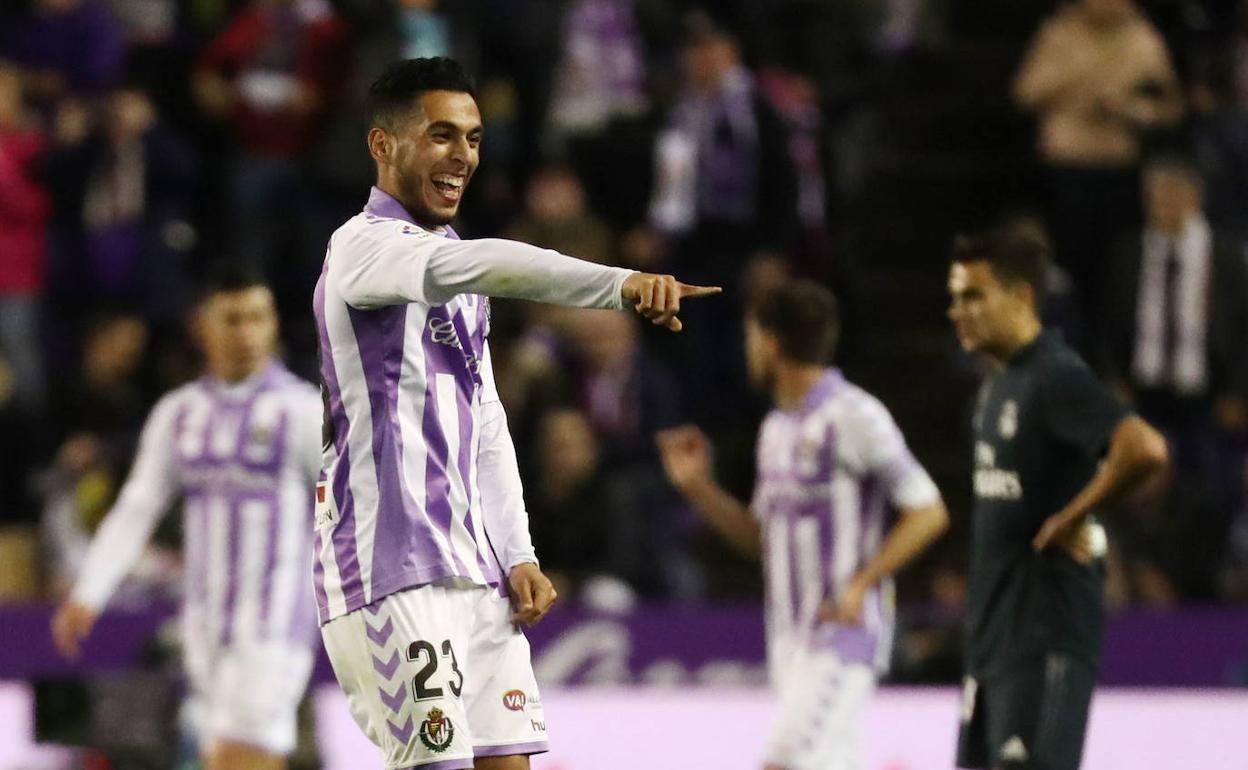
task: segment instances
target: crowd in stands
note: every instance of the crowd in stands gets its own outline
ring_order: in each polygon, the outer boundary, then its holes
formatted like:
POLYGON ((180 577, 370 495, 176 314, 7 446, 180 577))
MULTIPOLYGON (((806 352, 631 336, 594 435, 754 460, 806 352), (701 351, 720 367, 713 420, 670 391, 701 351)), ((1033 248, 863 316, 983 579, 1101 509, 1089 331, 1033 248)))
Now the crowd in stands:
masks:
MULTIPOLYGON (((688 307, 684 334, 661 334, 628 315, 496 302, 491 345, 520 458, 537 550, 568 596, 604 608, 625 608, 642 599, 691 601, 755 596, 758 578, 702 530, 663 479, 652 440, 655 430, 693 420, 714 437, 721 475, 739 494, 749 493, 754 430, 768 404, 745 383, 741 313, 752 294, 792 275, 822 280, 846 300, 845 363, 862 356, 854 331, 872 322, 858 276, 870 269, 870 254, 855 260, 839 236, 863 182, 863 116, 889 87, 888 74, 958 2, 695 2, 658 0, 29 0, 0 10, 0 523, 0 561, 29 565, 42 591, 55 593, 120 484, 147 410, 161 392, 198 375, 192 320, 197 277, 216 259, 243 259, 267 271, 283 314, 283 353, 293 370, 314 380, 316 353, 310 299, 330 232, 362 207, 374 172, 365 149, 364 93, 371 78, 395 57, 453 55, 475 73, 486 128, 482 162, 456 228, 465 237, 506 236, 583 257, 725 287, 724 299, 688 307), (38 528, 39 548, 25 548, 19 534, 38 528)), ((1158 503, 1142 503, 1114 525, 1112 597, 1119 605, 1248 599, 1248 517, 1244 492, 1248 431, 1248 2, 1077 0, 1052 6, 1027 49, 1020 48, 1012 99, 1036 120, 1038 166, 1048 194, 1033 205, 1056 255, 1055 284, 1074 287, 1053 317, 1122 396, 1168 434, 1178 462, 1158 503)), ((962 579, 955 567, 935 566, 912 599, 956 613, 962 579)), ((914 259, 942 260, 947 244, 914 259)))

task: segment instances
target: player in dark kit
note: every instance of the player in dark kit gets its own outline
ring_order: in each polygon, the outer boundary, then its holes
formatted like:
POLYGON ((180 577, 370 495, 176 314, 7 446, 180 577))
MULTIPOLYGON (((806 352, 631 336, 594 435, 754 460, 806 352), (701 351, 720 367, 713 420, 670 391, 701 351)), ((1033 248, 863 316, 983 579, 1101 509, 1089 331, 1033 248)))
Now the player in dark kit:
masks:
POLYGON ((1056 333, 1043 330, 1038 313, 1048 256, 1045 243, 1020 231, 1001 229, 955 242, 949 276, 950 317, 963 350, 984 356, 994 367, 980 389, 974 420, 974 505, 965 661, 958 767, 970 768, 1072 770, 1079 767, 1102 638, 1104 533, 1092 516, 1132 491, 1169 461, 1165 440, 1151 426, 1125 409, 1056 333))

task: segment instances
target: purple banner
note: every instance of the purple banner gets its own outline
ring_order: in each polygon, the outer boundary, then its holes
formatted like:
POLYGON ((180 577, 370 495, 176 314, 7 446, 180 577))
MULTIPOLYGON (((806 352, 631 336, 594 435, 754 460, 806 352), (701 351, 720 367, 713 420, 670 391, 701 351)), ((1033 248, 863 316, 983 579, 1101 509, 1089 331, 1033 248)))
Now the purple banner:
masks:
MULTIPOLYGON (((624 616, 590 614, 561 608, 528 633, 533 646, 535 667, 544 686, 595 684, 708 685, 752 685, 766 680, 762 613, 758 607, 663 607, 652 607, 624 616)), ((1138 611, 1115 615, 1109 622, 1100 681, 1106 685, 1207 687, 1248 686, 1248 609, 1185 609, 1164 612, 1138 611)), ((23 679, 69 675, 89 670, 114 669, 133 665, 150 647, 161 624, 172 619, 171 610, 106 613, 84 647, 84 658, 77 664, 60 659, 52 645, 49 629, 51 610, 45 607, 0 607, 0 679, 23 679)), ((323 658, 317 670, 317 680, 332 681, 332 672, 323 658)))

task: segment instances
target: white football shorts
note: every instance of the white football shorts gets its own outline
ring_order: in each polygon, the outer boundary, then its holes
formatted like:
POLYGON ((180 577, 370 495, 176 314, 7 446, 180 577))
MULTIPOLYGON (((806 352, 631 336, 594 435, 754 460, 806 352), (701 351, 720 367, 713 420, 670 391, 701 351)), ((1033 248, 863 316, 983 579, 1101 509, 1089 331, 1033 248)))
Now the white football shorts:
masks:
POLYGON ((322 627, 324 644, 355 721, 370 739, 381 748, 387 769, 458 770, 472 768, 474 757, 536 754, 548 750, 545 717, 532 667, 528 641, 510 620, 510 602, 495 589, 454 580, 403 590, 331 621, 322 627))
POLYGON ((287 755, 294 750, 296 742, 297 711, 310 677, 314 659, 310 644, 300 645, 287 641, 249 643, 209 649, 188 649, 186 664, 190 682, 190 691, 181 715, 204 749, 217 741, 230 741, 255 747, 272 754, 287 755))
POLYGON ((768 746, 767 761, 786 770, 860 770, 863 766, 861 740, 861 721, 864 708, 876 685, 876 672, 871 666, 860 663, 845 664, 834 651, 805 651, 795 654, 781 670, 777 670, 775 683, 779 704, 777 717, 768 746))

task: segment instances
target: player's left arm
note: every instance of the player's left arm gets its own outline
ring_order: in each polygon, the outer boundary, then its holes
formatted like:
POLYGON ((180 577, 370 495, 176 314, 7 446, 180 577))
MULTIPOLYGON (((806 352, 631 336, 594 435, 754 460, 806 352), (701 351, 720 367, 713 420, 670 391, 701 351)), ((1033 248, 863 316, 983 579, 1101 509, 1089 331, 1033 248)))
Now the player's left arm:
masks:
POLYGON ((516 453, 508 428, 506 415, 495 385, 488 343, 484 350, 481 371, 483 385, 481 407, 481 436, 477 460, 478 483, 480 488, 484 525, 488 539, 507 577, 514 608, 513 621, 531 625, 541 620, 557 600, 557 593, 551 581, 541 572, 531 537, 516 453))
POLYGON ((1092 512, 1119 502, 1142 483, 1165 468, 1170 460, 1165 438, 1143 419, 1131 414, 1119 421, 1112 432, 1106 457, 1091 481, 1061 510, 1047 519, 1033 540, 1033 548, 1038 551, 1056 543, 1064 544, 1079 561, 1089 561, 1091 557, 1087 544, 1083 542, 1083 524, 1092 512))
POLYGON ((1041 395, 1047 428, 1057 442, 1069 451, 1082 452, 1094 457, 1104 454, 1104 460, 1090 481, 1062 509, 1049 517, 1032 540, 1037 552, 1053 544, 1061 544, 1078 560, 1086 562, 1092 558, 1087 546, 1087 516, 1098 509, 1115 504, 1169 464, 1169 454, 1165 438, 1143 419, 1128 412, 1107 387, 1079 362, 1053 367, 1042 383, 1041 395))
POLYGON ((909 450, 900 431, 882 405, 874 404, 860 414, 859 424, 853 431, 858 440, 855 460, 861 464, 860 471, 877 479, 900 516, 885 538, 879 549, 841 590, 835 601, 825 604, 821 612, 822 618, 846 624, 860 624, 865 597, 872 588, 911 562, 929 547, 949 527, 949 515, 937 487, 909 450))

